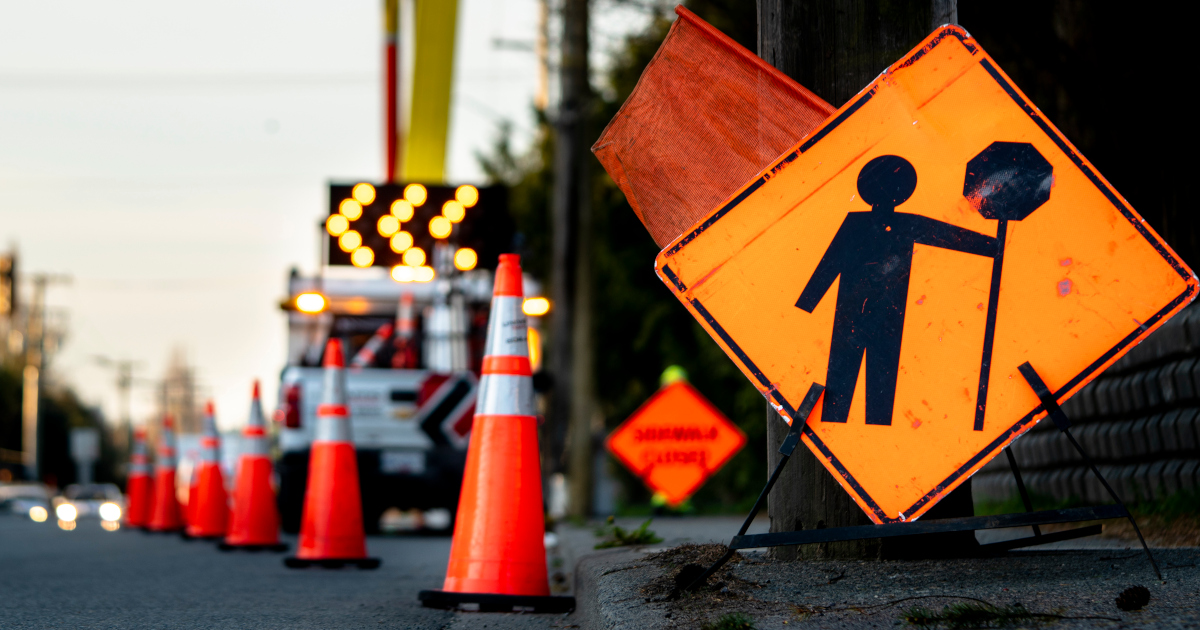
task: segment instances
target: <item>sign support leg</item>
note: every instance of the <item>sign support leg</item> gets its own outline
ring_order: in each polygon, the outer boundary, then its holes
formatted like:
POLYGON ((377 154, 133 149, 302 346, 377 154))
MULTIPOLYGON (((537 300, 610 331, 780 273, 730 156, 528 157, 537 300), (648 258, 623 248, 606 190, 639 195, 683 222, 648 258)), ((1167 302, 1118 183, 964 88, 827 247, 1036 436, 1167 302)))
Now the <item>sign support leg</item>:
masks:
POLYGON ((779 450, 782 456, 747 518, 730 543, 726 553, 687 585, 676 590, 672 597, 701 586, 740 549, 824 543, 936 533, 1017 527, 1033 527, 1035 536, 980 546, 983 552, 996 552, 1099 534, 1102 526, 1095 525, 1046 534, 1041 533, 1039 525, 1122 518, 1129 519, 1157 576, 1161 581, 1162 575, 1155 559, 1130 512, 1070 432, 1070 422, 1041 378, 1028 362, 1018 368, 1032 387, 1058 428, 1063 432, 1117 504, 1113 505, 1034 512, 1031 499, 1015 458, 1010 449, 1005 450, 1026 510, 1022 513, 832 528, 747 535, 746 532, 766 501, 769 494, 800 441, 800 434, 824 388, 814 382, 792 421, 788 434, 779 450))
MULTIPOLYGON (((738 536, 744 535, 758 514, 781 473, 800 441, 801 428, 806 422, 824 389, 822 385, 813 383, 791 423, 789 431, 779 450, 781 457, 765 486, 738 532, 738 536)), ((731 548, 701 574, 681 590, 687 591, 705 583, 708 578, 730 560, 737 551, 731 548)))
MULTIPOLYGON (((1023 481, 1022 476, 1014 455, 1010 447, 1006 447, 1004 450, 1015 478, 1016 484, 1023 502, 1026 512, 1034 512, 1033 508, 1031 498, 1023 481)), ((1039 526, 1035 523, 1032 527, 1035 536, 1041 536, 1042 534, 1039 526)))
POLYGON ((1156 562, 1133 516, 1128 511, 1127 507, 1101 474, 1089 456, 1069 431, 1071 423, 1044 382, 1028 361, 1019 366, 1019 371, 1040 399, 1049 416, 1058 428, 1068 439, 1081 456, 1088 467, 1099 480, 1103 486, 1116 503, 1123 509, 1137 536, 1159 579, 1163 577, 1156 562))

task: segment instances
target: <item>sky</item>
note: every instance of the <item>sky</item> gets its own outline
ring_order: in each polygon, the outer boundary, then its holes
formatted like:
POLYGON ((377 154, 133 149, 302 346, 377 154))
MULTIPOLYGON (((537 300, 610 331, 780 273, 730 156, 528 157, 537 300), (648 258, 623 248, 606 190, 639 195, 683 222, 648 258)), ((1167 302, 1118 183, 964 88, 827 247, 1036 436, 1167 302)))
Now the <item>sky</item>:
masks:
MULTIPOLYGON (((152 380, 161 377, 172 351, 181 349, 196 369, 202 395, 214 398, 222 428, 239 427, 248 415, 251 381, 262 378, 266 408, 273 408, 277 378, 285 357, 286 319, 278 307, 291 266, 310 274, 317 266, 317 224, 325 213, 328 180, 380 179, 383 173, 381 68, 382 0, 217 0, 186 4, 145 0, 23 2, 0 0, 0 248, 17 247, 22 273, 42 272, 69 275, 70 282, 49 288, 48 307, 67 324, 63 348, 51 358, 51 375, 114 418, 118 410, 114 374, 95 360, 96 355, 138 361, 132 411, 136 423, 154 413, 152 380)), ((512 122, 516 147, 527 146, 533 130, 531 106, 537 86, 537 60, 531 52, 496 48, 494 39, 532 42, 537 32, 538 0, 460 0, 447 170, 451 183, 482 181, 475 155, 492 147, 500 120, 512 122)), ((623 34, 643 27, 646 15, 616 0, 594 0, 595 63, 601 67, 623 34)))

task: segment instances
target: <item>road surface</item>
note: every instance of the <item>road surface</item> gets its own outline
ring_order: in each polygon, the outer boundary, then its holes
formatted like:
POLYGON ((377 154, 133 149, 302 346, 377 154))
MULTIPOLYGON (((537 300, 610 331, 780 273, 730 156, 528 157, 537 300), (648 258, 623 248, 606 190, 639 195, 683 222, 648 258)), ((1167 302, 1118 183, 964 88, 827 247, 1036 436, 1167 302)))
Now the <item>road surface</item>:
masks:
POLYGON ((124 530, 108 533, 95 521, 81 521, 74 531, 61 531, 53 522, 35 523, 25 517, 0 515, 0 626, 8 630, 58 628, 296 628, 393 628, 436 629, 481 628, 495 629, 571 627, 562 615, 539 615, 459 613, 421 608, 417 600, 418 590, 441 587, 451 543, 449 537, 393 537, 368 539, 369 553, 384 560, 380 570, 292 570, 282 567, 282 553, 221 553, 210 543, 124 530))

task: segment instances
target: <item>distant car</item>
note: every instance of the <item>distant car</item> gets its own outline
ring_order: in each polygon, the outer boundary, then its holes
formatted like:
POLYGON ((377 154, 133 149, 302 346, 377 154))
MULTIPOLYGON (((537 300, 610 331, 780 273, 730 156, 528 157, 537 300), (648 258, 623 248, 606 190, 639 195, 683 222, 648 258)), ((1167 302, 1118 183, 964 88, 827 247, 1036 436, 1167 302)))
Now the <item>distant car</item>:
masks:
POLYGON ((62 495, 54 498, 52 502, 55 513, 59 520, 69 522, 84 518, 98 518, 103 521, 115 523, 120 520, 124 507, 124 499, 118 487, 113 484, 72 484, 67 487, 62 495))
MULTIPOLYGON (((51 504, 50 495, 46 488, 40 484, 30 483, 17 483, 13 484, 0 484, 0 513, 9 513, 24 516, 35 516, 48 514, 51 504), (30 513, 36 508, 40 508, 40 512, 30 513)), ((42 518, 34 520, 46 520, 42 518)))

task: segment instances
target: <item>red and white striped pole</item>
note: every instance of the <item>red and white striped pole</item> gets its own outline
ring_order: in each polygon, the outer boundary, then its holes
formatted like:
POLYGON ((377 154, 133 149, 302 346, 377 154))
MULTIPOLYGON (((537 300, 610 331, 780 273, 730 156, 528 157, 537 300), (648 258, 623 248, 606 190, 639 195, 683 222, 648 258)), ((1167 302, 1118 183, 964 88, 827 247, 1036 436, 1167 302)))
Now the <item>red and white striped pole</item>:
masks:
POLYGON ((386 154, 385 158, 386 170, 385 182, 391 183, 399 178, 399 140, 398 55, 398 38, 399 0, 384 0, 384 18, 385 34, 384 57, 384 88, 385 148, 386 154))

